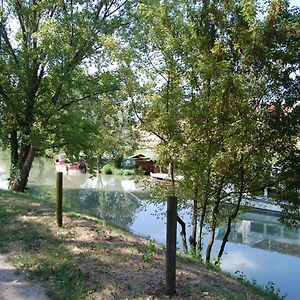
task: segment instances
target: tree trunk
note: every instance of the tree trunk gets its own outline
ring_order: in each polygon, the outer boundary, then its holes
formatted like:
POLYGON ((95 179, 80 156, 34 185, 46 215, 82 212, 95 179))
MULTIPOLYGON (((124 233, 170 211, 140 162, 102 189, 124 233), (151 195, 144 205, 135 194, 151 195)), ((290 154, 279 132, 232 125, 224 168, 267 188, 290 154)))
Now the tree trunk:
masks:
MULTIPOLYGON (((202 257, 202 253, 201 255, 202 249, 202 245, 203 231, 203 227, 205 219, 208 203, 210 191, 211 182, 210 184, 211 178, 210 179, 211 173, 211 169, 209 169, 208 172, 206 182, 206 189, 204 199, 202 206, 200 218, 199 227, 198 240, 197 251, 199 255, 199 257, 202 257)), ((208 151, 208 155, 210 159, 211 149, 211 139, 209 144, 208 151)))
POLYGON ((186 225, 184 221, 177 215, 177 221, 181 226, 182 229, 180 233, 182 239, 183 247, 183 253, 186 255, 188 253, 188 249, 186 235, 186 225))
POLYGON ((221 258, 225 249, 226 244, 228 240, 229 235, 231 231, 231 228, 232 222, 236 217, 239 211, 241 202, 242 200, 244 188, 244 175, 243 160, 243 156, 241 159, 242 167, 241 165, 240 176, 240 190, 239 192, 237 204, 234 210, 231 215, 228 216, 227 224, 227 228, 221 244, 220 249, 218 253, 217 258, 215 262, 216 265, 220 264, 221 258))
POLYGON ((207 247, 206 254, 206 260, 205 258, 206 263, 210 263, 211 252, 214 242, 215 238, 215 234, 217 223, 218 214, 219 210, 219 206, 221 201, 221 194, 223 186, 223 179, 222 179, 219 186, 216 196, 216 199, 215 204, 213 208, 211 226, 211 237, 209 243, 207 247))
POLYGON ((12 191, 19 192, 24 192, 28 182, 29 173, 35 156, 35 149, 31 145, 27 145, 23 147, 21 153, 18 153, 17 148, 11 148, 11 157, 10 180, 9 187, 12 191))
MULTIPOLYGON (((211 231, 210 240, 206 250, 206 258, 205 260, 207 264, 210 263, 210 260, 212 247, 214 243, 215 236, 216 224, 215 220, 213 220, 212 223, 211 227, 211 231)), ((214 216, 213 218, 215 218, 214 216)))
POLYGON ((218 265, 220 264, 221 258, 225 249, 226 244, 228 240, 229 235, 231 231, 231 226, 232 220, 231 216, 229 216, 227 222, 227 228, 221 244, 220 249, 218 253, 217 260, 216 258, 215 264, 218 265))
POLYGON ((191 247, 191 251, 195 254, 196 252, 196 248, 197 244, 196 239, 197 228, 198 212, 198 202, 199 201, 195 200, 193 202, 193 211, 192 226, 192 230, 191 234, 189 238, 189 242, 191 247))
POLYGON ((197 252, 198 252, 200 257, 201 257, 202 245, 203 231, 203 227, 206 213, 208 201, 208 198, 206 198, 203 204, 203 206, 201 210, 199 226, 198 239, 197 248, 197 252))
POLYGON ((18 140, 17 131, 16 129, 12 129, 10 137, 10 141, 11 157, 11 165, 17 165, 18 161, 18 156, 19 158, 18 151, 18 140))

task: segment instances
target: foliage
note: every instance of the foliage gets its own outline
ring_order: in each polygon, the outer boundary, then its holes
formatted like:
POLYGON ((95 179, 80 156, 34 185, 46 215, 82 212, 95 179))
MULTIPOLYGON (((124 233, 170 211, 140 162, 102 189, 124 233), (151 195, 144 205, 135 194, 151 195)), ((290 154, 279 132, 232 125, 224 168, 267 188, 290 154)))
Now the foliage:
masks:
POLYGON ((113 174, 114 172, 115 167, 112 165, 108 164, 104 166, 103 166, 101 170, 102 173, 105 174, 113 174))
MULTIPOLYGON (((299 199, 299 155, 295 148, 299 132, 299 98, 300 16, 299 9, 290 8, 287 1, 275 0, 263 4, 257 0, 241 1, 212 1, 172 0, 136 1, 74 1, 67 3, 52 0, 39 2, 8 0, 1 10, 0 85, 0 143, 11 150, 11 164, 10 181, 12 190, 24 191, 33 158, 63 148, 70 158, 78 157, 81 151, 88 158, 94 158, 110 152, 117 168, 124 156, 137 145, 138 133, 134 123, 139 122, 140 128, 156 135, 161 141, 158 147, 159 163, 163 166, 169 165, 172 179, 165 187, 165 194, 180 195, 180 206, 190 208, 193 233, 190 238, 192 250, 201 253, 204 222, 208 223, 211 230, 210 242, 205 256, 208 263, 216 228, 222 220, 228 221, 223 247, 231 228, 231 224, 238 214, 243 196, 255 194, 265 186, 277 186, 280 202, 293 225, 298 225, 299 199), (174 181, 174 170, 183 176, 183 181, 174 181), (229 200, 233 205, 232 209, 225 208, 220 204, 229 200), (272 175, 274 163, 282 171, 272 175), (15 30, 10 26, 14 18, 17 24, 15 30), (194 199, 192 204, 184 199, 194 199)), ((112 166, 106 166, 102 172, 116 172, 112 166)))
POLYGON ((243 273, 244 272, 236 271, 235 273, 236 279, 242 283, 243 284, 253 289, 257 292, 263 295, 267 296, 268 299, 275 299, 273 300, 280 299, 285 299, 287 295, 285 295, 281 296, 280 293, 281 295, 280 289, 276 288, 274 283, 272 282, 268 282, 266 286, 259 286, 256 282, 255 280, 249 281, 243 273))
POLYGON ((119 175, 130 176, 136 175, 136 173, 135 169, 119 169, 118 172, 119 175))
POLYGON ((122 168, 118 168, 113 165, 109 164, 107 164, 102 167, 101 172, 104 174, 109 174, 118 175, 131 176, 136 174, 136 170, 134 169, 122 168))
POLYGON ((202 229, 205 221, 211 225, 211 240, 207 254, 207 261, 210 261, 210 253, 214 238, 215 228, 222 219, 228 219, 228 234, 231 229, 231 222, 238 214, 242 198, 246 195, 251 195, 273 182, 270 176, 274 159, 295 141, 299 128, 293 108, 299 98, 295 86, 299 79, 298 73, 299 67, 299 12, 289 8, 285 1, 273 1, 263 6, 257 1, 206 1, 202 3, 177 0, 179 1, 143 1, 139 4, 137 12, 140 21, 134 26, 132 38, 134 72, 130 73, 131 84, 126 86, 130 91, 132 105, 143 128, 157 135, 161 141, 158 148, 161 166, 170 163, 185 179, 166 186, 167 193, 176 193, 181 198, 195 200, 193 205, 183 201, 182 206, 191 207, 192 223, 195 227, 199 225, 200 236, 196 237, 196 229, 192 238, 197 244, 200 253, 202 242, 202 229), (225 201, 234 203, 233 210, 223 209, 220 204, 225 201), (284 129, 274 126, 279 119, 284 129), (277 118, 273 118, 273 107, 280 109, 275 111, 277 118), (133 43, 139 40, 138 47, 133 43), (286 104, 287 110, 281 109, 286 104), (144 78, 140 82, 137 77, 144 78))
POLYGON ((289 227, 294 228, 298 228, 300 224, 300 214, 299 210, 300 204, 300 150, 292 148, 292 151, 289 151, 282 159, 277 161, 275 167, 278 171, 274 173, 274 178, 276 189, 275 188, 276 194, 274 195, 277 199, 283 210, 283 215, 282 213, 281 220, 289 227))
POLYGON ((51 0, 47 1, 25 1, 7 0, 1 8, 0 53, 0 116, 1 127, 0 136, 1 146, 11 149, 11 164, 10 185, 13 190, 24 191, 33 159, 37 155, 44 155, 47 150, 56 151, 63 148, 71 160, 82 152, 93 158, 97 152, 103 152, 119 144, 110 142, 121 136, 124 126, 121 114, 127 110, 121 106, 125 96, 121 91, 116 71, 111 68, 108 53, 118 47, 118 42, 114 35, 123 24, 129 20, 134 1, 84 1, 76 0, 69 2, 51 0))
POLYGON ((145 252, 142 255, 142 261, 148 263, 152 263, 154 259, 154 256, 156 249, 154 242, 150 240, 147 245, 146 248, 145 252))

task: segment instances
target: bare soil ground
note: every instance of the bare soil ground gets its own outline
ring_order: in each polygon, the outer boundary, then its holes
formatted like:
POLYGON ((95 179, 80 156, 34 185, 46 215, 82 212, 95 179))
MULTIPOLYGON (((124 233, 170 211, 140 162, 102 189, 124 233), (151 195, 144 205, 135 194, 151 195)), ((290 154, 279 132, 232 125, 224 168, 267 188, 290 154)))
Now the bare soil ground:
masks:
POLYGON ((25 274, 16 269, 8 260, 7 255, 0 255, 0 300, 46 300, 48 299, 45 294, 44 288, 40 284, 32 282, 27 279, 25 274))
MULTIPOLYGON (((112 227, 94 219, 71 214, 64 214, 63 221, 63 228, 58 228, 53 210, 37 203, 27 203, 29 209, 25 214, 17 215, 14 220, 4 225, 12 232, 19 232, 23 230, 25 235, 29 225, 35 236, 40 235, 30 247, 39 262, 43 260, 47 252, 52 251, 53 255, 60 259, 65 257, 72 260, 76 267, 69 275, 75 286, 79 275, 84 277, 88 284, 89 291, 83 298, 88 299, 170 299, 164 294, 165 270, 165 258, 163 248, 159 245, 155 245, 155 250, 150 252, 150 258, 146 259, 148 240, 112 227)), ((177 295, 171 298, 175 300, 184 299, 263 299, 237 281, 211 269, 201 264, 196 264, 180 257, 177 263, 177 295)), ((23 269, 28 272, 36 272, 42 269, 40 263, 31 264, 21 263, 15 258, 24 255, 25 243, 14 238, 5 250, 10 258, 15 259, 15 265, 21 270, 23 269)), ((5 272, 10 273, 11 281, 19 282, 19 278, 14 279, 10 268, 4 260, 0 260, 0 278, 1 284, 6 284, 2 276, 5 272)), ((16 209, 24 203, 23 199, 6 199, 0 196, 0 210, 11 205, 12 200, 16 209)), ((43 279, 43 284, 47 291, 55 290, 55 282, 50 275, 48 279, 43 279)), ((45 299, 43 298, 34 298, 35 290, 32 289, 33 298, 22 298, 23 299, 45 299)), ((17 284, 11 286, 17 289, 17 284)), ((52 296, 53 300, 60 298, 52 296)), ((55 269, 55 265, 48 267, 55 269)))

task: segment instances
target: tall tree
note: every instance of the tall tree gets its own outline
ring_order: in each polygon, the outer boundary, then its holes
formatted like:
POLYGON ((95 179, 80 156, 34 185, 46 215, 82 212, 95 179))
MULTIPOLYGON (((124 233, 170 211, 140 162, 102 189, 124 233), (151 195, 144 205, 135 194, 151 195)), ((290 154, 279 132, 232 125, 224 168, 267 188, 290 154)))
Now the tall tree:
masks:
POLYGON ((232 222, 238 214, 242 197, 255 194, 270 180, 269 176, 274 156, 279 150, 277 137, 285 146, 290 145, 290 136, 271 129, 270 125, 265 119, 270 107, 276 102, 281 106, 288 98, 279 98, 292 84, 290 75, 298 70, 298 60, 289 55, 284 55, 288 50, 297 53, 296 33, 298 26, 296 14, 288 8, 288 3, 284 1, 272 1, 267 7, 261 6, 259 1, 161 1, 147 2, 140 5, 143 26, 138 27, 137 37, 142 46, 137 53, 139 59, 135 69, 144 71, 143 76, 148 84, 143 86, 149 91, 134 106, 144 108, 142 122, 151 130, 158 132, 164 142, 159 145, 161 156, 176 163, 177 170, 184 175, 184 179, 180 184, 185 192, 186 198, 193 198, 193 232, 191 239, 193 250, 197 242, 199 252, 202 244, 202 230, 205 223, 209 223, 211 230, 211 240, 206 257, 210 261, 210 253, 214 239, 214 230, 223 215, 227 220, 227 236, 230 232, 232 222), (235 206, 232 210, 222 209, 221 202, 225 200, 231 200, 235 206), (197 221, 200 212, 199 237, 196 242, 196 225, 197 221), (172 108, 175 114, 169 114, 172 108))
POLYGON ((270 132, 275 142, 274 147, 276 154, 274 158, 274 166, 272 174, 272 180, 276 193, 273 197, 277 198, 283 209, 282 220, 288 225, 294 227, 298 227, 300 223, 299 212, 300 199, 299 190, 300 186, 299 177, 299 163, 300 111, 300 91, 299 87, 300 79, 300 7, 289 8, 287 1, 273 1, 269 8, 269 13, 264 26, 265 42, 271 45, 269 51, 265 52, 263 63, 267 73, 271 75, 272 81, 268 81, 268 88, 270 92, 270 100, 267 104, 265 118, 269 126, 270 132))
MULTIPOLYGON (((45 149, 61 143, 57 138, 63 136, 69 148, 79 140, 67 138, 73 126, 72 137, 75 129, 81 127, 83 134, 88 123, 85 116, 81 115, 81 109, 80 104, 74 109, 75 104, 79 104, 84 100, 91 99, 99 100, 99 94, 110 91, 112 87, 103 85, 102 78, 98 76, 97 88, 95 88, 95 80, 89 72, 89 66, 93 64, 102 72, 107 69, 107 62, 106 49, 114 45, 112 35, 128 21, 129 6, 135 5, 133 1, 82 1, 28 0, 24 1, 14 0, 8 0, 3 3, 1 10, 0 35, 1 39, 0 48, 0 82, 1 140, 3 144, 11 150, 10 189, 17 191, 24 191, 33 159, 39 153, 45 149), (58 125, 62 121, 62 128, 58 125), (85 120, 86 125, 81 124, 85 120), (74 120, 71 124, 67 122, 74 120)), ((83 145, 83 138, 78 144, 83 145)))

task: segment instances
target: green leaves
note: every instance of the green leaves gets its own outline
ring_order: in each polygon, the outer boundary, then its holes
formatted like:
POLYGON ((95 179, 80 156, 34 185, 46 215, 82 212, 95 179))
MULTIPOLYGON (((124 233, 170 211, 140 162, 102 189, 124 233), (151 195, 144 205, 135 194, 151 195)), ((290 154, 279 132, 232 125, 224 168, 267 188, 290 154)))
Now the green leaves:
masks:
POLYGON ((41 155, 48 149, 63 149, 70 154, 77 156, 83 150, 94 154, 98 151, 105 151, 109 143, 103 136, 111 134, 111 129, 107 130, 107 114, 114 113, 114 105, 124 102, 124 96, 117 93, 120 88, 119 79, 108 68, 109 52, 118 50, 119 44, 115 34, 128 20, 131 14, 130 10, 134 2, 126 3, 122 1, 83 1, 79 0, 69 1, 48 0, 38 1, 24 1, 8 0, 3 7, 3 14, 7 17, 2 19, 0 30, 1 45, 0 50, 0 101, 1 131, 0 140, 8 146, 12 130, 16 135, 16 142, 12 148, 18 161, 17 166, 22 169, 28 154, 28 149, 32 148, 41 155), (91 71, 89 67, 97 62, 95 68, 96 72, 91 71))
POLYGON ((254 193, 268 182, 270 169, 282 143, 287 146, 297 134, 295 112, 289 113, 285 110, 275 119, 268 110, 276 101, 281 109, 287 100, 290 108, 299 95, 295 86, 298 76, 294 82, 290 77, 292 70, 299 70, 299 38, 295 34, 299 25, 299 15, 290 10, 284 1, 274 1, 267 7, 254 0, 232 1, 206 1, 202 2, 188 1, 148 1, 140 2, 138 8, 138 17, 132 41, 140 41, 137 45, 131 45, 136 52, 136 59, 132 62, 142 75, 143 80, 135 80, 142 92, 139 101, 139 118, 145 129, 154 133, 162 140, 159 146, 160 160, 165 163, 173 162, 178 173, 184 174, 184 180, 179 183, 190 198, 191 190, 198 192, 191 197, 198 197, 200 207, 205 199, 213 200, 217 190, 221 188, 223 197, 241 192, 254 193), (284 126, 282 131, 274 125, 284 126), (271 127, 277 128, 277 133, 271 127))

